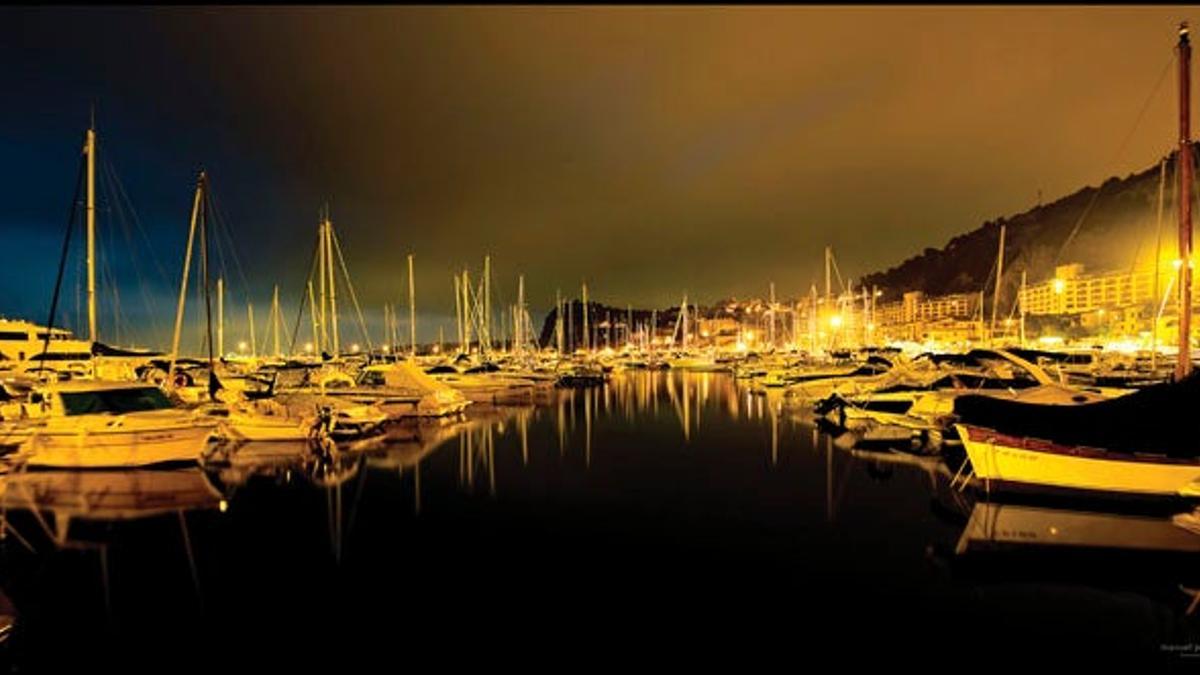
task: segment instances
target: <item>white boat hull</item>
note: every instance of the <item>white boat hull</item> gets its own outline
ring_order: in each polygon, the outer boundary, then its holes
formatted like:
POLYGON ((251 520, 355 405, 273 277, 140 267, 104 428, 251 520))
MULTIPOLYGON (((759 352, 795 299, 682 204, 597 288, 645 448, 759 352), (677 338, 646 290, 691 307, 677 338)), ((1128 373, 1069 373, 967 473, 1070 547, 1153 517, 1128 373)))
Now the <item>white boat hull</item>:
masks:
POLYGON ((992 430, 960 424, 956 425, 977 479, 1076 490, 1121 493, 1150 496, 1200 496, 1200 461, 1151 456, 1136 456, 1107 452, 1099 449, 1061 446, 1044 441, 1007 436, 992 430))
POLYGON ((27 465, 37 467, 76 468, 133 467, 170 463, 199 462, 214 430, 216 424, 181 424, 181 425, 148 429, 58 429, 32 428, 20 446, 19 452, 27 465))

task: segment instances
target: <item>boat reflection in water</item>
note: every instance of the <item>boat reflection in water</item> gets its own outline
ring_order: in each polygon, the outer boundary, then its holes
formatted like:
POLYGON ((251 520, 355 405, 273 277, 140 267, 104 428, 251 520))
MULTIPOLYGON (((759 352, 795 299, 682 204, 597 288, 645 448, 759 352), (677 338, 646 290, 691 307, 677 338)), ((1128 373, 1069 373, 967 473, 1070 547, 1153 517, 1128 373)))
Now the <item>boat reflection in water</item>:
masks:
MULTIPOLYGON (((1191 591, 1200 585, 1200 537, 1165 514, 1090 510, 1078 503, 1030 504, 983 502, 954 479, 960 462, 895 450, 846 448, 771 392, 757 396, 731 374, 631 369, 595 387, 553 389, 546 402, 471 406, 464 418, 390 423, 383 434, 321 454, 302 444, 245 444, 216 466, 176 471, 15 473, 5 478, 7 555, 0 576, 30 633, 21 663, 56 664, 63 638, 92 640, 120 658, 141 653, 147 631, 170 632, 168 644, 224 662, 248 648, 260 651, 268 632, 280 648, 307 647, 315 624, 340 639, 374 627, 424 643, 465 617, 487 621, 496 608, 528 607, 528 622, 487 622, 497 636, 599 634, 615 611, 626 611, 628 631, 648 635, 665 622, 703 637, 719 630, 728 645, 758 645, 782 627, 760 609, 775 602, 824 618, 807 642, 845 656, 871 625, 871 643, 900 663, 918 660, 933 640, 948 664, 979 656, 1022 658, 1047 645, 1160 660, 1160 645, 1200 640, 1191 591), (224 640, 210 640, 212 625, 222 625, 224 640), (628 613, 651 599, 655 612, 628 613)), ((362 641, 365 654, 391 649, 395 641, 362 641)))
POLYGON ((214 509, 223 510, 226 505, 222 494, 199 468, 167 470, 138 469, 134 470, 73 471, 69 470, 13 472, 3 478, 3 505, 6 513, 25 511, 31 513, 60 547, 71 543, 71 527, 73 523, 102 523, 150 518, 170 514, 179 514, 183 525, 182 514, 191 510, 214 509))
POLYGON ((1108 549, 1155 552, 1200 553, 1200 536, 1178 525, 1172 517, 1068 510, 1021 505, 983 502, 976 504, 956 549, 959 555, 981 549, 1011 547, 1061 547, 1100 550, 1108 549))

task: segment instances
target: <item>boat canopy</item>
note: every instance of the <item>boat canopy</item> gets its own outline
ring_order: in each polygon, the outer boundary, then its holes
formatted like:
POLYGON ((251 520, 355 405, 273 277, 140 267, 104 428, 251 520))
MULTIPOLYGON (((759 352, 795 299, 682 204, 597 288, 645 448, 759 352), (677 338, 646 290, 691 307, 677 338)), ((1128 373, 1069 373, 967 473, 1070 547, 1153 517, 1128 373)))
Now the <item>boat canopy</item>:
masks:
POLYGON ((1004 435, 1042 440, 1066 446, 1081 446, 1131 454, 1144 453, 1190 458, 1200 456, 1200 446, 1197 442, 1195 404, 1200 397, 1200 371, 1179 382, 1154 385, 1119 397, 1087 403, 1081 401, 1061 404, 1030 403, 982 395, 968 395, 955 398, 954 412, 962 423, 994 430, 1004 435))

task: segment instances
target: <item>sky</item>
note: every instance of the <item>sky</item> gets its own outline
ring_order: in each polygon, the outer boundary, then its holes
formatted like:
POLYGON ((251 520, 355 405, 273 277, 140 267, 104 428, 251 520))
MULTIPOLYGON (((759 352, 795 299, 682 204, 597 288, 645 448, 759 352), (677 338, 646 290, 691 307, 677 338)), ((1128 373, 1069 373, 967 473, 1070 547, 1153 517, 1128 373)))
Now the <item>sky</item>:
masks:
MULTIPOLYGON (((586 280, 593 301, 650 308, 733 297, 765 296, 772 281, 781 297, 800 295, 823 277, 823 248, 832 245, 842 274, 852 279, 885 268, 999 216, 1153 165, 1176 140, 1174 49, 1178 21, 1196 18, 1191 7, 376 7, 0 9, 0 68, 5 94, 0 117, 0 314, 46 321, 86 129, 94 106, 101 165, 102 339, 163 347, 173 315, 197 173, 209 173, 224 245, 212 262, 227 275, 229 335, 245 334, 246 301, 254 302, 256 323, 264 323, 273 285, 278 283, 289 335, 294 330, 322 206, 328 204, 362 311, 377 340, 385 302, 407 313, 405 255, 414 254, 419 340, 455 334, 452 274, 468 266, 474 279, 491 255, 495 307, 515 302, 518 274, 523 274, 535 325, 552 305, 556 288, 571 298, 586 280)), ((65 274, 63 320, 79 330, 80 237, 76 235, 65 274)), ((359 340, 349 303, 342 297, 343 342, 359 340)), ((189 325, 203 315, 192 304, 189 325)))

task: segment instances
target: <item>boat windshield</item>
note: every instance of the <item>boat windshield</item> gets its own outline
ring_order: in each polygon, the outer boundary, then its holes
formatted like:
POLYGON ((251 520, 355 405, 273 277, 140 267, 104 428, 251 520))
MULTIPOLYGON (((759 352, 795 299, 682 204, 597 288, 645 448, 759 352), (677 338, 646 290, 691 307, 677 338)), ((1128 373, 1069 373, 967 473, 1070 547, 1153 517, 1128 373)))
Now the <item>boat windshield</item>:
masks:
POLYGON ((358 384, 366 386, 384 386, 386 383, 385 374, 380 371, 367 370, 360 373, 359 377, 358 384))
POLYGON ((69 416, 89 414, 122 414, 135 412, 168 409, 174 407, 161 390, 155 387, 135 387, 127 388, 72 392, 60 392, 60 396, 64 407, 65 414, 69 416))

